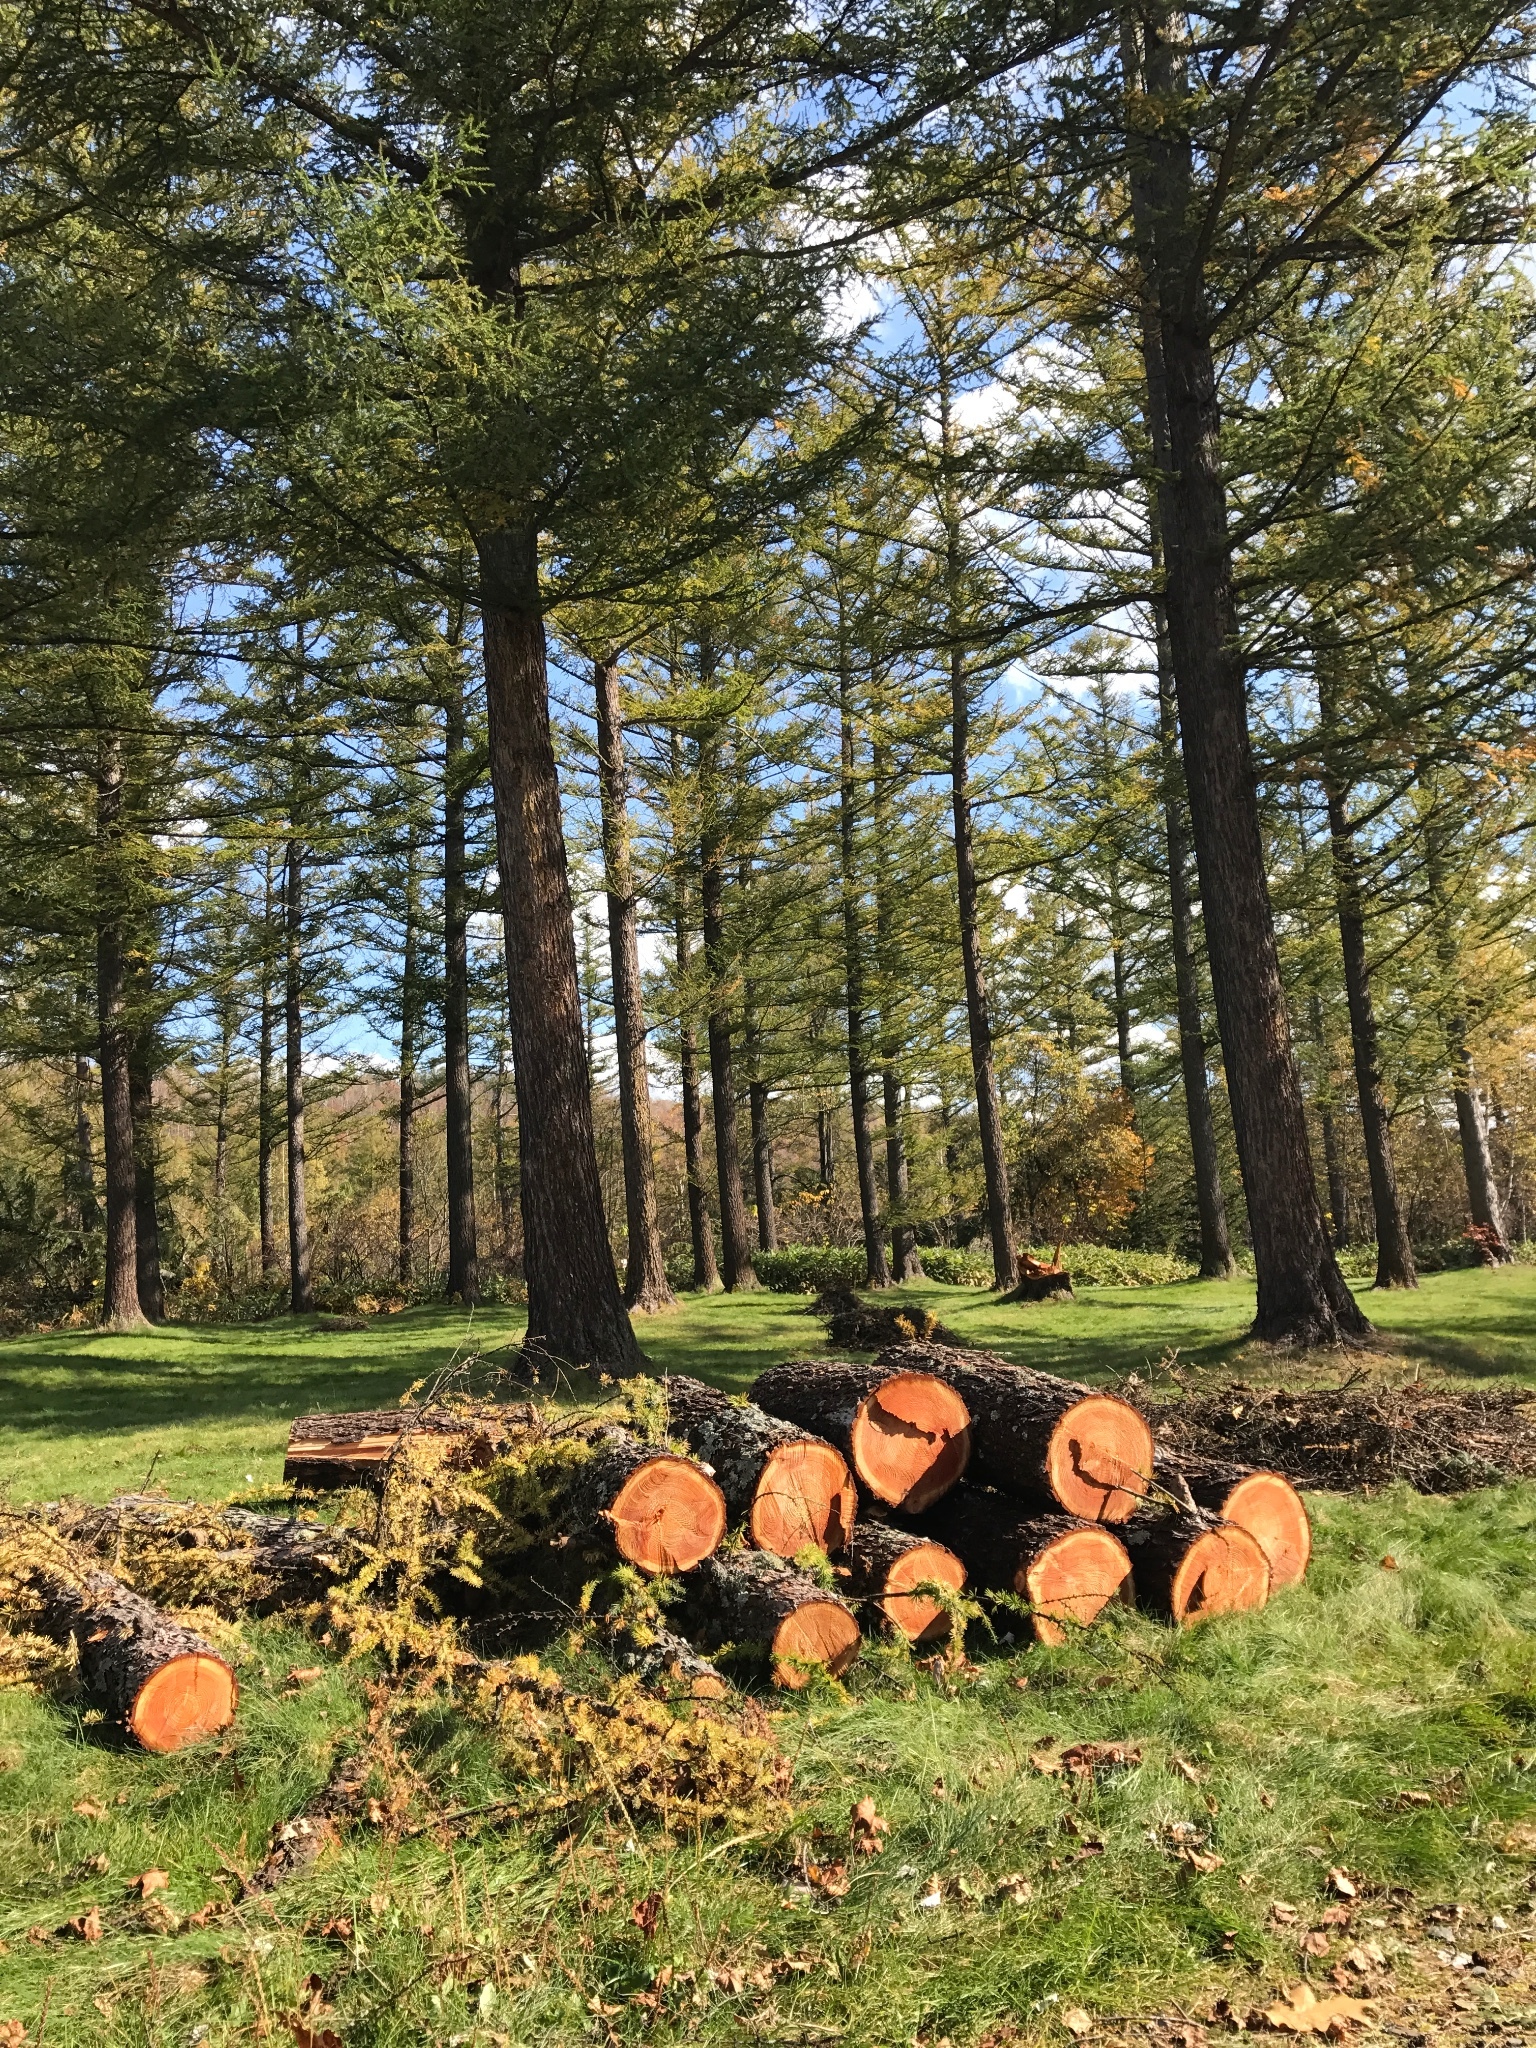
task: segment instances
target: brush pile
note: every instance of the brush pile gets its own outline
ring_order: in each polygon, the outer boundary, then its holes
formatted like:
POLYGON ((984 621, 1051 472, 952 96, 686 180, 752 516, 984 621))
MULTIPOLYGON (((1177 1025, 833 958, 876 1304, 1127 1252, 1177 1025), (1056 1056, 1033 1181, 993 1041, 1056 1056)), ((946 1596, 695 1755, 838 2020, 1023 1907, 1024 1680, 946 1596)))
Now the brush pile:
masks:
MULTIPOLYGON (((1172 1447, 1155 1462, 1153 1429, 1130 1402, 972 1350, 905 1334, 869 1361, 792 1360, 763 1373, 744 1402, 690 1378, 631 1380, 598 1405, 572 1409, 437 1396, 390 1411, 296 1419, 288 1451, 290 1479, 336 1500, 330 1521, 123 1494, 103 1507, 56 1502, 0 1516, 0 1603, 15 1661, 72 1645, 80 1685, 144 1746, 171 1750, 217 1731, 236 1711, 234 1670, 186 1621, 288 1610, 349 1654, 374 1653, 414 1686, 514 1701, 526 1723, 536 1690, 487 1650, 535 1624, 580 1636, 626 1684, 692 1702, 722 1701, 739 1669, 791 1690, 847 1670, 868 1631, 925 1646, 961 1629, 978 1593, 1023 1616, 1039 1642, 1059 1645, 1115 1604, 1138 1603, 1177 1624, 1258 1605, 1306 1571, 1311 1535, 1301 1500, 1283 1475, 1172 1447)), ((1227 1435, 1213 1427, 1205 1448, 1227 1452, 1227 1435)))

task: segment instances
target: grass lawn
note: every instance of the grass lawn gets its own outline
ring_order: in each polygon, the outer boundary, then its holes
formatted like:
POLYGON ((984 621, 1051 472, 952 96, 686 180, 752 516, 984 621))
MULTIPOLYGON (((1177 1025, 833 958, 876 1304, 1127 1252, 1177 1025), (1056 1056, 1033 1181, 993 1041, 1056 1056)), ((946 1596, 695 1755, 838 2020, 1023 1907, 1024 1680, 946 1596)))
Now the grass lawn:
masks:
MULTIPOLYGON (((1536 2025, 1536 1993, 1525 1990, 1536 1834, 1536 1486, 1450 1497, 1314 1498, 1319 1547, 1310 1580, 1257 1616, 1217 1621, 1178 1637, 1134 1614, 1060 1652, 971 1637, 972 1671, 927 1672, 874 1645, 840 1687, 763 1701, 795 1775, 792 1811, 724 1835, 647 1827, 596 1809, 577 1829, 493 1817, 413 1834, 419 1816, 529 1795, 503 1734, 454 1709, 432 1709, 372 1747, 399 1808, 265 1901, 239 1901, 231 1875, 258 1861, 272 1827, 302 1808, 365 1726, 371 1678, 278 1621, 227 1629, 243 1697, 232 1740, 166 1760, 123 1749, 69 1701, 0 1691, 0 2044, 109 2044, 343 2043, 809 2042, 967 2044, 1071 2040, 1063 2015, 1086 2009, 1097 2040, 1168 2039, 1224 1999, 1241 2014, 1306 1976, 1327 1996, 1335 1969, 1404 2040, 1493 2040, 1536 2025), (1131 1744, 1141 1760, 1094 1783, 1046 1767, 1062 1747, 1091 1738, 1131 1744), (849 1803, 868 1794, 891 1827, 880 1856, 849 1854, 849 1803), (146 1868, 165 1870, 169 1886, 147 1907, 126 1886, 146 1868), (842 1861, 848 1888, 806 1885, 804 1867, 842 1861), (58 1932, 97 1907, 100 1941, 58 1932), (1331 1869, 1357 1884, 1345 1927, 1331 1869)), ((173 1327, 130 1338, 47 1332, 0 1346, 0 1478, 15 1499, 112 1492, 152 1477, 179 1497, 273 1488, 293 1412, 383 1404, 456 1353, 515 1341, 517 1313, 416 1310, 343 1333, 288 1319, 255 1328, 173 1327)), ((1019 1360, 1095 1381, 1174 1370, 1186 1383, 1339 1374, 1337 1359, 1276 1359, 1245 1346, 1251 1289, 1191 1285, 1086 1292, 1075 1304, 1019 1310, 965 1289, 910 1289, 961 1333, 1019 1360)), ((1414 1297, 1367 1298, 1388 1342, 1367 1370, 1536 1381, 1536 1269, 1434 1275, 1414 1297)), ((691 1299, 643 1332, 655 1364, 742 1387, 766 1362, 820 1345, 796 1298, 691 1299)))

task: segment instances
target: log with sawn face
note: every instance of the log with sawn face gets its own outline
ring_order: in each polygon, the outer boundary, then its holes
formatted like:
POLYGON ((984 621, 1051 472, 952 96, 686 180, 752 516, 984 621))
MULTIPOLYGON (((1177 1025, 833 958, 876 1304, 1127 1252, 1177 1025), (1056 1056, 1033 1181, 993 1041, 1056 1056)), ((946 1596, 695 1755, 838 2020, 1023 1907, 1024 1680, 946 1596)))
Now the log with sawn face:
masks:
POLYGON ((831 1554, 843 1550, 853 1526, 857 1499, 853 1480, 841 1452, 825 1439, 690 1377, 667 1378, 668 1426, 712 1472, 724 1495, 732 1521, 742 1524, 752 1545, 791 1559, 809 1546, 831 1554))
POLYGON ((961 1396, 942 1379, 923 1371, 887 1370, 876 1364, 835 1361, 791 1361, 769 1369, 754 1383, 752 1399, 772 1415, 828 1438, 843 1452, 862 1487, 877 1501, 913 1514, 936 1501, 963 1476, 971 1449, 970 1414, 961 1396))

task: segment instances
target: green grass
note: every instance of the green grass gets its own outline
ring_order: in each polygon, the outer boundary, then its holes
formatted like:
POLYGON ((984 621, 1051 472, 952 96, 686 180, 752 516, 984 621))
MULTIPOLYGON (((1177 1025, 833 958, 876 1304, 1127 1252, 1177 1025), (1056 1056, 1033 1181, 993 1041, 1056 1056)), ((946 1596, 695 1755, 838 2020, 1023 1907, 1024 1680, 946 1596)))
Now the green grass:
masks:
MULTIPOLYGON (((412 2043, 742 2042, 1067 2041, 1058 2014, 1075 2003, 1102 2014, 1191 2011, 1222 1995, 1243 2011, 1302 1973, 1294 1933, 1271 1923, 1276 1898, 1317 1924, 1329 1866, 1345 1865, 1368 1884, 1513 1915, 1529 1894, 1529 1866, 1498 1847, 1536 1808, 1536 1486, 1444 1498, 1319 1499, 1314 1572, 1264 1613, 1174 1635, 1137 1616, 1059 1653, 971 1639, 978 1675, 950 1683, 875 1647, 839 1689, 766 1702, 797 1776, 793 1820, 747 1840, 671 1837, 598 1814, 577 1834, 483 1822, 456 1840, 362 1827, 308 1876, 198 1928, 154 1933, 125 1881, 148 1866, 166 1869, 176 1916, 229 1896, 228 1869, 254 1863, 272 1826, 301 1808, 366 1719, 368 1679, 279 1623, 246 1623, 228 1636, 243 1688, 233 1739, 168 1761, 126 1750, 67 1701, 0 1692, 0 2021, 16 2016, 51 2048, 136 2048, 288 2039, 306 1976, 318 1973, 346 2048, 412 2043), (884 1854, 850 1862, 851 1890, 835 1903, 794 1883, 797 1859, 846 1856, 849 1802, 867 1792, 892 1826, 884 1854), (1033 1765, 1049 1740, 1124 1740, 1143 1753, 1135 1768, 1075 1791, 1033 1765), (1203 1872, 1169 1854, 1168 1823, 1195 1823, 1221 1864, 1203 1872), (51 1933, 95 1903, 105 1932, 95 1945, 51 1933), (665 1894, 664 1917, 648 1939, 630 1909, 652 1891, 665 1894), (997 1879, 1017 1873, 1031 1886, 1022 1905, 998 1895, 997 1879), (292 1666, 322 1666, 312 1685, 285 1687, 292 1666), (918 1905, 932 1876, 944 1880, 939 1908, 918 1905)), ((413 1311, 353 1334, 283 1321, 255 1329, 175 1328, 129 1339, 53 1332, 0 1349, 0 1469, 17 1497, 109 1492, 153 1473, 174 1493, 212 1495, 275 1480, 292 1412, 384 1402, 465 1346, 510 1342, 517 1316, 413 1311)), ((1018 1311, 959 1289, 912 1290, 968 1337, 1091 1380, 1145 1371, 1173 1349, 1195 1374, 1338 1372, 1338 1363, 1245 1355, 1246 1288, 1190 1286, 1088 1293, 1075 1305, 1018 1311)), ((1436 1275, 1416 1297, 1368 1300, 1396 1347, 1369 1363, 1394 1373, 1421 1360, 1452 1375, 1536 1377, 1536 1271, 1436 1275)), ((741 1385, 768 1360, 813 1347, 819 1329, 794 1298, 692 1301, 644 1331, 655 1363, 741 1385)), ((411 1727, 416 1811, 527 1795, 489 1730, 441 1709, 411 1727)))

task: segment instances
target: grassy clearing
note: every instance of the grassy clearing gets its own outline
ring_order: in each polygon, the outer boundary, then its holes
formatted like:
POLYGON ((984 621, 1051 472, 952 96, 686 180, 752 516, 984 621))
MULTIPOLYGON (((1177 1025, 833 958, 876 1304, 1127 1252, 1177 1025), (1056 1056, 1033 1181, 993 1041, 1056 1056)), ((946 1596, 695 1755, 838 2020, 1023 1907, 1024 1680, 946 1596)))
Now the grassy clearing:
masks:
MULTIPOLYGON (((1263 1613, 1175 1637, 1138 1617, 1058 1653, 972 1639, 975 1676, 925 1673, 888 1650, 867 1651, 847 1687, 765 1704, 795 1771, 795 1807, 725 1840, 629 1826, 622 1812, 592 1811, 574 1830, 481 1817, 446 1835, 410 1833, 418 1815, 530 1796, 493 1733, 446 1709, 418 1719, 376 1788, 402 1801, 392 1822, 353 1830, 342 1849, 270 1899, 191 1924, 323 1783, 336 1753, 364 1741, 368 1680, 282 1625, 249 1623, 227 1635, 244 1691, 232 1741, 169 1761, 118 1749, 67 1703, 0 1693, 0 2012, 57 2047, 289 2039, 310 1973, 322 1979, 329 2026, 347 2043, 814 2042, 1067 2041, 1060 2014, 1081 2004, 1117 2039, 1116 2014, 1195 2012, 1221 1996, 1243 2011, 1308 1970, 1320 1981, 1366 1926, 1406 1983, 1422 1950, 1420 1907, 1453 1899, 1527 1929, 1532 1864, 1515 1853, 1536 1811, 1536 1486, 1441 1498, 1318 1499, 1318 1557, 1309 1581, 1263 1613), (1086 1738, 1134 1744, 1142 1761, 1088 1786, 1034 1762, 1086 1738), (1360 1927, 1326 1932, 1330 1954, 1302 1956, 1297 1935, 1320 1926, 1330 1866, 1364 1880, 1360 1927), (868 1793, 891 1826, 883 1855, 849 1855, 849 1802, 868 1793), (848 1891, 836 1897, 798 1880, 803 1864, 847 1861, 848 1891), (146 1867, 167 1871, 169 1916, 126 1890, 146 1867), (104 1929, 98 1944, 53 1933, 95 1905, 104 1929), (1175 1856, 1177 1822, 1195 1828, 1204 1869, 1175 1856), (649 1935, 634 1909, 662 1895, 649 1935)), ((387 1400, 463 1341, 462 1319, 418 1311, 358 1332, 175 1330, 129 1339, 41 1335, 4 1348, 3 1469, 19 1494, 110 1490, 155 1468, 173 1491, 212 1494, 275 1476, 290 1412, 387 1400)), ((1088 1296, 1073 1307, 1017 1312, 954 1289, 919 1292, 967 1335, 1088 1378, 1141 1370, 1176 1346, 1196 1375, 1240 1372, 1245 1289, 1184 1287, 1088 1296)), ((1532 1376, 1536 1273, 1438 1275, 1417 1299, 1370 1304, 1403 1338, 1387 1368, 1420 1359, 1454 1372, 1532 1376)), ((654 1358, 735 1384, 816 1334, 793 1299, 694 1302, 646 1331, 654 1358)), ((1466 2014, 1437 2010, 1426 2040, 1524 2014, 1523 1993, 1495 1972, 1472 1983, 1466 2014)), ((517 1323, 504 1313, 475 1319, 480 1340, 507 1341, 517 1323)))

